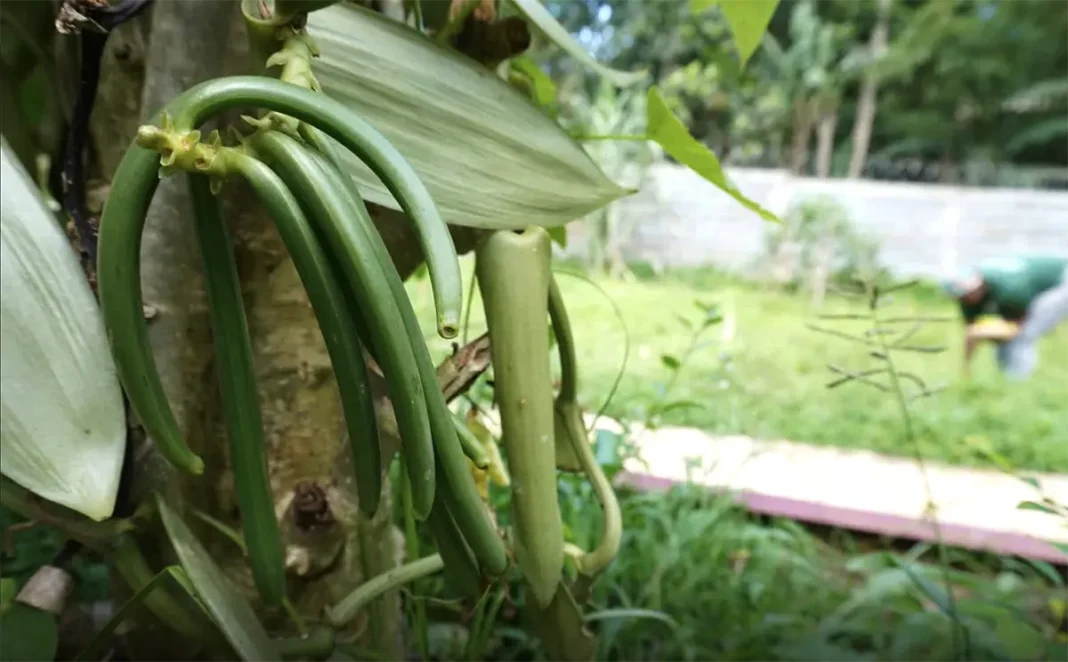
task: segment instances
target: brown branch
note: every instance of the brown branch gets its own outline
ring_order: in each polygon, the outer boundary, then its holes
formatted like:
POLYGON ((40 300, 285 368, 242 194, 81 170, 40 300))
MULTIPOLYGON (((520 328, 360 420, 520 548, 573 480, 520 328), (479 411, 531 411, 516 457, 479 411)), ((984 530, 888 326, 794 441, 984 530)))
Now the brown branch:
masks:
MULTIPOLYGON (((437 366, 436 371, 439 386, 447 402, 451 402, 468 391, 491 364, 489 336, 487 332, 462 347, 457 347, 452 355, 437 366)), ((381 369, 371 356, 365 355, 369 371, 382 388, 380 392, 384 392, 384 375, 381 369)))

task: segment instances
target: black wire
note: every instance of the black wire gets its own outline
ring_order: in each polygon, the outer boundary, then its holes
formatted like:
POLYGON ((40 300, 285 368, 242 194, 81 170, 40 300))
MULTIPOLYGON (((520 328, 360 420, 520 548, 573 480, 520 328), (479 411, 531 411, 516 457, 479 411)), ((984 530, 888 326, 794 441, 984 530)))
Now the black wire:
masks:
POLYGON ((72 220, 80 240, 83 259, 89 266, 96 262, 96 241, 88 210, 84 166, 85 148, 88 136, 89 124, 99 80, 100 62, 108 35, 94 32, 83 32, 81 38, 79 85, 67 135, 62 176, 62 185, 64 206, 72 220))
POLYGON ((101 60, 108 36, 113 29, 138 16, 153 0, 127 0, 116 5, 110 6, 86 8, 86 15, 104 29, 103 33, 92 30, 81 31, 81 39, 78 89, 67 132, 61 177, 61 187, 64 206, 74 225, 80 239, 83 265, 88 273, 92 273, 92 266, 96 260, 96 234, 93 228, 87 202, 84 162, 89 130, 89 122, 95 102, 99 81, 101 60))
POLYGON ((52 559, 50 565, 59 568, 63 568, 70 563, 76 554, 80 552, 83 546, 80 542, 71 539, 66 541, 64 544, 52 559))

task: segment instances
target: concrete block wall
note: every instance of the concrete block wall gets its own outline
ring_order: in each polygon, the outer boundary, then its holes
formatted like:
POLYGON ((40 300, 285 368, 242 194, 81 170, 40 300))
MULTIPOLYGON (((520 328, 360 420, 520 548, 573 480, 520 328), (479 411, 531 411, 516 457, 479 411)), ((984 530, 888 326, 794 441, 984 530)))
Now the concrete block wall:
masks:
MULTIPOLYGON (((810 197, 827 195, 844 206, 858 229, 879 239, 882 264, 900 276, 941 277, 960 265, 1008 253, 1044 252, 1068 256, 1068 193, 1021 189, 985 189, 925 184, 794 177, 781 170, 730 168, 726 173, 745 194, 780 215, 793 204, 810 197)), ((712 266, 745 271, 762 253, 767 222, 689 170, 673 164, 659 163, 650 168, 638 193, 618 203, 621 221, 634 229, 623 249, 624 256, 664 266, 712 266)), ((585 254, 586 232, 579 222, 570 233, 567 254, 585 254)))

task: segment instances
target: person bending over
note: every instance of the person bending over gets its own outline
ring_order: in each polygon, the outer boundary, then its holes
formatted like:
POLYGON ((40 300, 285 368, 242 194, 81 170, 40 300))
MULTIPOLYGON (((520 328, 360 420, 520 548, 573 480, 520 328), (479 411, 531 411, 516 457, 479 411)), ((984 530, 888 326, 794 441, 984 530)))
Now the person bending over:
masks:
POLYGON ((965 324, 964 371, 966 377, 976 347, 984 340, 997 344, 997 362, 1003 373, 1012 378, 1028 377, 1033 371, 1038 361, 1037 341, 1068 317, 1068 257, 1042 256, 1014 256, 986 260, 964 270, 960 274, 944 283, 944 287, 959 303, 965 324), (980 323, 981 319, 990 316, 1002 317, 1003 323, 980 323))

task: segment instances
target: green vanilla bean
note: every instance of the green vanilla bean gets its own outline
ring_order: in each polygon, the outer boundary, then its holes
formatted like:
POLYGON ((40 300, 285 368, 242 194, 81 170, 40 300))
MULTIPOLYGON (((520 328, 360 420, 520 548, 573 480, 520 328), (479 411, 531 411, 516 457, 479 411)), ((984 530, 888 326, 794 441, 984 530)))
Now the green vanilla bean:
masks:
POLYGON ((556 463, 558 469, 573 472, 582 471, 582 466, 573 449, 571 439, 576 433, 580 434, 579 439, 586 439, 581 410, 577 402, 578 365, 576 350, 570 323, 557 282, 551 277, 549 293, 549 314, 557 346, 561 373, 561 384, 559 393, 554 403, 554 439, 556 463))
POLYGON ((359 508, 369 516, 373 516, 380 502, 382 485, 380 448, 373 399, 365 362, 354 320, 359 318, 350 308, 351 304, 344 295, 328 257, 297 199, 278 175, 265 164, 252 157, 228 150, 229 168, 244 178, 270 213, 296 268, 316 317, 330 356, 342 404, 356 474, 359 508))
MULTIPOLYGON (((149 343, 141 284, 140 248, 149 207, 158 183, 159 150, 143 147, 135 141, 126 151, 113 177, 111 192, 102 212, 98 242, 97 279, 101 308, 119 378, 130 401, 133 412, 166 459, 180 469, 197 475, 203 472, 203 460, 189 449, 166 396, 149 343)), ((456 335, 462 302, 462 283, 451 238, 429 195, 412 168, 384 137, 343 105, 323 95, 286 83, 254 75, 213 80, 197 85, 173 100, 153 121, 170 128, 168 111, 178 114, 180 133, 204 122, 223 111, 236 107, 258 106, 289 115, 318 127, 366 162, 387 186, 417 228, 430 268, 438 314, 438 332, 448 339, 456 335)), ((185 139, 195 142, 200 136, 189 131, 185 139)), ((162 162, 170 156, 164 151, 162 162)))
POLYGON ((578 557, 575 562, 580 575, 571 589, 580 603, 587 600, 593 583, 597 577, 618 555, 622 532, 622 518, 618 501, 610 482, 597 462, 590 444, 577 401, 578 377, 576 347, 564 300, 555 279, 551 277, 548 302, 550 319, 557 343, 561 368, 561 389, 554 404, 556 459, 558 468, 583 471, 592 485, 603 510, 601 540, 595 549, 578 557))
POLYGON ((438 383, 438 376, 404 286, 364 204, 351 180, 334 167, 329 158, 309 147, 305 147, 309 157, 315 161, 320 169, 346 197, 351 217, 361 229, 365 240, 375 251, 405 321, 404 330, 418 359, 419 373, 434 434, 434 449, 438 464, 438 499, 444 500, 468 542, 483 572, 496 577, 507 569, 508 562, 503 543, 491 521, 469 471, 467 461, 457 436, 455 424, 438 383))
POLYGON ((561 384, 558 397, 562 400, 568 402, 577 402, 578 366, 575 343, 569 319, 559 287, 554 277, 550 276, 548 305, 549 315, 556 341, 561 369, 561 384))
POLYGON ((501 419, 502 439, 512 480, 512 504, 516 561, 538 605, 545 608, 552 601, 561 580, 564 556, 563 531, 557 493, 554 438, 553 400, 548 339, 545 327, 547 317, 550 284, 551 239, 544 229, 532 226, 521 233, 501 230, 492 234, 478 247, 476 254, 476 275, 481 293, 488 327, 494 372, 494 388, 501 419))
POLYGON ((591 446, 586 440, 585 430, 579 425, 577 430, 572 428, 567 437, 571 444, 582 470, 592 485, 603 511, 600 541, 594 549, 576 558, 576 565, 579 575, 573 588, 576 598, 582 603, 588 599, 593 582, 615 559, 620 548, 622 532, 622 517, 618 500, 610 482, 595 457, 591 446))
POLYGON ((374 250, 385 273, 394 297, 399 303, 404 320, 404 331, 418 359, 418 375, 423 385, 433 433, 434 450, 438 465, 439 496, 447 500, 448 506, 476 557, 483 573, 494 576, 499 575, 507 569, 508 561, 504 545, 487 513, 470 472, 458 437, 453 418, 438 384, 436 370, 431 359, 417 319, 408 299, 404 286, 358 192, 324 155, 309 148, 304 148, 311 159, 318 163, 320 170, 333 181, 335 188, 347 197, 351 217, 362 230, 365 240, 374 250))
MULTIPOLYGON (((345 167, 336 148, 322 132, 314 127, 302 122, 298 128, 298 134, 312 150, 328 157, 330 161, 340 172, 344 172, 345 167)), ((362 316, 358 314, 359 310, 355 303, 355 298, 347 284, 343 278, 338 278, 339 282, 347 298, 352 302, 351 307, 354 313, 354 322, 358 329, 360 337, 373 359, 377 362, 379 355, 378 349, 374 347, 370 333, 362 316)), ((328 249, 328 253, 336 273, 341 274, 343 272, 337 259, 329 249, 330 244, 328 238, 320 233, 321 240, 328 249)), ((352 182, 353 188, 356 183, 352 182)))
POLYGON ((367 164, 391 193, 414 224, 428 265, 438 316, 438 333, 449 340, 458 334, 460 312, 462 307, 462 279, 452 238, 431 197, 415 171, 399 151, 376 129, 358 115, 330 97, 286 82, 258 76, 232 76, 204 82, 189 89, 176 100, 175 130, 193 129, 220 112, 237 107, 258 106, 290 116, 314 126, 333 138, 367 164))
POLYGON ((191 173, 188 177, 193 206, 196 234, 205 268, 205 276, 220 393, 230 444, 231 462, 238 505, 254 581, 265 603, 271 606, 280 606, 285 596, 285 569, 279 526, 275 516, 266 455, 266 444, 255 374, 251 344, 238 275, 226 222, 221 215, 218 201, 210 191, 208 177, 191 173))
POLYGON ((449 499, 439 493, 428 521, 428 526, 447 573, 447 581, 457 588, 465 597, 475 597, 480 589, 480 579, 481 575, 477 560, 448 507, 449 499))
POLYGON ((172 465, 193 474, 201 474, 205 468, 202 459, 188 447, 164 391, 151 350, 144 313, 141 285, 140 246, 147 213, 158 184, 159 154, 134 144, 125 154, 112 180, 112 187, 104 207, 98 239, 97 277, 99 300, 118 374, 135 415, 164 458, 172 465))
POLYGON ((368 331, 373 338, 373 345, 379 352, 402 442, 402 448, 412 485, 413 509, 419 519, 425 519, 429 514, 434 500, 436 476, 431 428, 423 385, 419 378, 418 360, 412 348, 396 330, 405 328, 398 301, 392 296, 385 273, 365 236, 352 221, 344 195, 321 172, 305 147, 290 137, 274 131, 258 131, 246 143, 271 166, 304 203, 310 220, 325 237, 356 299, 357 306, 369 316, 368 331))

